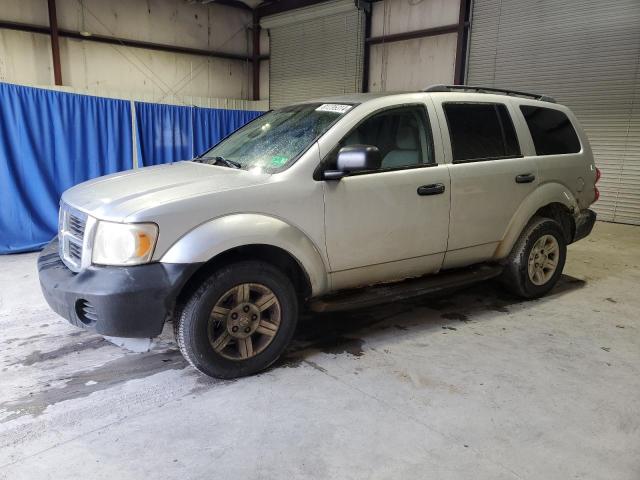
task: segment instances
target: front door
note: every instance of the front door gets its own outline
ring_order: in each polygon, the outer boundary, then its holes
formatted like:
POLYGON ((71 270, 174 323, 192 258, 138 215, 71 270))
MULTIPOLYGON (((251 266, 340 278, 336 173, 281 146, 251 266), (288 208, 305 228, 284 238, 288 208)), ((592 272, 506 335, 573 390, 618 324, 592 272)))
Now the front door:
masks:
POLYGON ((326 245, 332 273, 332 287, 336 289, 384 281, 397 280, 436 271, 440 268, 447 245, 450 198, 450 182, 447 165, 437 165, 429 120, 425 106, 420 104, 382 110, 365 119, 341 140, 329 156, 328 166, 341 147, 354 144, 375 145, 380 151, 383 159, 380 170, 349 175, 338 181, 325 181, 325 211, 326 245))

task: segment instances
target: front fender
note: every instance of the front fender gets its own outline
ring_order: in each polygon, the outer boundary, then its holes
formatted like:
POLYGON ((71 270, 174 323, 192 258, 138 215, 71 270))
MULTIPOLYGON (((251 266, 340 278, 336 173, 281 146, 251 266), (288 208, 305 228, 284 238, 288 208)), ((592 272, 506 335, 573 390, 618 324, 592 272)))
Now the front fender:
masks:
POLYGON ((494 254, 494 259, 501 259, 506 257, 511 251, 523 230, 529 221, 539 209, 552 203, 559 203, 567 207, 574 216, 579 213, 579 207, 576 199, 569 188, 557 182, 550 182, 540 185, 526 197, 512 218, 503 237, 494 254))
POLYGON ((166 263, 197 263, 206 262, 224 252, 237 247, 258 244, 279 247, 293 256, 310 279, 313 297, 328 290, 328 282, 327 269, 321 255, 313 242, 299 229, 277 218, 261 214, 233 214, 208 221, 190 231, 173 244, 159 261, 166 263))

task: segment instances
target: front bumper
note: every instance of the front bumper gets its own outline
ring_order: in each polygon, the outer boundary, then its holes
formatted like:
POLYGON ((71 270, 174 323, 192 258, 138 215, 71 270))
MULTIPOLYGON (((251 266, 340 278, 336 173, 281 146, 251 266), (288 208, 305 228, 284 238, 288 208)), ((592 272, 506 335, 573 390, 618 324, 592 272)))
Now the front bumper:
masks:
POLYGON ((576 226, 573 241, 574 242, 584 238, 590 234, 594 226, 597 216, 595 212, 589 209, 587 209, 580 212, 575 221, 576 226))
POLYGON ((64 265, 58 254, 58 241, 55 237, 44 249, 38 257, 38 271, 42 291, 47 302, 52 309, 75 326, 89 329, 106 336, 137 338, 147 338, 159 335, 166 320, 170 318, 174 310, 177 296, 188 279, 198 268, 201 264, 174 264, 156 263, 127 267, 109 267, 91 266, 78 273, 74 273, 64 265))

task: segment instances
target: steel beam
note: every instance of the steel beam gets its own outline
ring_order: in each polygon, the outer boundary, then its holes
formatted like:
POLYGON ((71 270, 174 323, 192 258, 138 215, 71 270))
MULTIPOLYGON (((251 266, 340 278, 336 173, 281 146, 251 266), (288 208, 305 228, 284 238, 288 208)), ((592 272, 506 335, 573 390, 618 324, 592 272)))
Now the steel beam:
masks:
POLYGON ((464 84, 465 69, 468 38, 468 34, 470 19, 471 0, 460 0, 459 19, 457 26, 457 35, 456 52, 454 76, 454 84, 459 85, 464 84))
MULTIPOLYGON (((363 61, 362 90, 362 92, 369 92, 370 62, 370 43, 365 42, 364 46, 363 61)), ((372 25, 372 5, 370 1, 369 3, 365 5, 364 11, 365 17, 365 39, 370 37, 371 33, 372 25)))
MULTIPOLYGON (((154 43, 95 34, 88 36, 83 35, 79 32, 70 30, 58 29, 58 36, 61 37, 94 42, 160 51, 195 55, 234 60, 251 61, 253 57, 245 55, 209 50, 154 43)), ((0 20, 0 28, 51 35, 53 30, 46 26, 19 23, 0 20)), ((260 55, 259 60, 267 59, 269 55, 260 55)))
POLYGON ((295 9, 309 6, 325 2, 327 0, 276 0, 272 1, 266 2, 255 9, 259 18, 266 16, 284 12, 295 9))
POLYGON ((56 11, 56 0, 48 0, 49 27, 52 55, 52 59, 55 85, 62 86, 62 80, 59 45, 59 35, 56 11))
POLYGON ((253 48, 252 49, 252 82, 253 86, 252 90, 253 100, 260 100, 260 34, 261 30, 259 17, 256 11, 254 9, 253 14, 252 37, 253 48))
POLYGON ((253 11, 253 9, 248 5, 239 0, 203 0, 202 3, 203 5, 212 4, 217 4, 231 7, 239 9, 246 11, 253 11))
POLYGON ((459 28, 459 24, 453 24, 449 25, 441 26, 427 29, 385 35, 374 37, 369 37, 365 40, 367 44, 371 45, 401 41, 427 37, 457 32, 459 28))

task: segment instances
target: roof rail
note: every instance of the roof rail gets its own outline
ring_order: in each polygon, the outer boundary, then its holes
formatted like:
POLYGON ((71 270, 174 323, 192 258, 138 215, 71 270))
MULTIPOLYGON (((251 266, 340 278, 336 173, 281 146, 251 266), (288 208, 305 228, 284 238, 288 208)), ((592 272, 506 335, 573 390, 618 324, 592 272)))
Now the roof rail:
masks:
POLYGON ((480 93, 486 92, 487 93, 496 93, 508 95, 527 97, 546 102, 557 103, 555 99, 549 96, 512 90, 489 87, 474 86, 466 85, 432 85, 421 91, 426 92, 440 92, 463 91, 474 91, 480 93))

